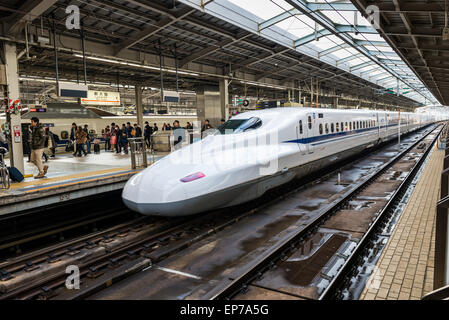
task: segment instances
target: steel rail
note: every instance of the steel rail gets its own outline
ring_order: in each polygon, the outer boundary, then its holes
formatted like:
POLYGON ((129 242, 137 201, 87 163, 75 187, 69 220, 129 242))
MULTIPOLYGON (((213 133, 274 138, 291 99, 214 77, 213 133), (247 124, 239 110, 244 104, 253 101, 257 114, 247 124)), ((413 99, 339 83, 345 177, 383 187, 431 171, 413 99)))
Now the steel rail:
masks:
POLYGON ((405 190, 407 189, 421 167, 423 163, 432 149, 435 143, 442 131, 444 126, 435 137, 432 142, 427 148, 420 158, 410 171, 406 178, 402 182, 395 192, 374 220, 369 228, 358 243, 351 255, 345 262, 320 296, 319 300, 329 299, 335 296, 336 291, 338 290, 346 276, 357 267, 356 260, 360 257, 363 250, 375 234, 385 217, 392 213, 394 208, 397 204, 397 201, 401 199, 405 190))
POLYGON ((230 299, 241 291, 242 288, 246 288, 246 285, 260 276, 261 272, 265 271, 273 260, 277 260, 283 253, 291 251, 299 240, 306 237, 314 232, 325 220, 336 212, 355 196, 364 188, 370 184, 397 162, 405 155, 439 127, 437 126, 431 130, 418 140, 399 153, 391 160, 383 165, 379 170, 364 181, 360 182, 355 188, 351 190, 330 208, 317 217, 306 226, 278 245, 267 252, 265 256, 255 261, 251 267, 245 272, 231 281, 205 295, 204 299, 216 300, 217 299, 230 299))

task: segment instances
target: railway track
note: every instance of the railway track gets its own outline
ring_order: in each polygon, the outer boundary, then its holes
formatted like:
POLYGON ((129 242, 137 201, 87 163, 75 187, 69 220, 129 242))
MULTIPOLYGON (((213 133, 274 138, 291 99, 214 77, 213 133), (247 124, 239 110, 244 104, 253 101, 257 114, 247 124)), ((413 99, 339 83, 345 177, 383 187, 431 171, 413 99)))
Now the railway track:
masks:
MULTIPOLYGON (((294 255, 303 243, 316 235, 321 227, 327 223, 328 228, 334 226, 337 231, 344 229, 339 227, 340 220, 330 221, 331 218, 348 209, 352 200, 363 198, 364 191, 378 183, 380 179, 387 174, 387 171, 404 158, 408 157, 411 151, 430 136, 430 143, 426 143, 425 150, 411 168, 398 187, 393 189, 393 193, 386 203, 374 217, 373 221, 369 223, 369 227, 360 239, 356 242, 343 253, 335 251, 335 256, 345 261, 342 265, 334 264, 334 270, 327 269, 328 273, 323 269, 320 276, 323 280, 328 282, 315 297, 304 295, 296 292, 298 298, 308 299, 315 298, 319 300, 342 298, 341 291, 350 285, 351 277, 355 275, 367 252, 370 248, 370 242, 375 234, 379 234, 401 198, 434 144, 443 128, 439 127, 409 147, 383 166, 377 173, 362 183, 345 197, 305 227, 268 252, 265 256, 254 262, 253 266, 236 278, 206 295, 205 298, 212 299, 231 299, 248 290, 248 286, 252 285, 269 289, 279 290, 279 288, 265 286, 261 280, 277 263, 288 263, 288 258, 294 255)), ((331 241, 337 237, 333 236, 326 241, 331 241)), ((341 215, 339 220, 349 218, 341 215)), ((267 278, 273 275, 266 275, 267 278)))
MULTIPOLYGON (((281 215, 277 222, 275 217, 269 215, 280 210, 294 212, 290 208, 298 206, 298 200, 311 189, 313 196, 318 196, 313 187, 327 188, 336 176, 336 172, 314 181, 303 188, 296 189, 283 196, 285 202, 297 201, 282 208, 284 201, 278 198, 265 209, 258 209, 257 214, 243 219, 237 224, 216 231, 209 236, 161 259, 156 255, 150 255, 146 265, 133 274, 126 274, 128 265, 104 282, 102 286, 92 291, 86 289, 84 293, 80 293, 76 298, 103 299, 228 299, 232 298, 245 299, 243 292, 252 288, 265 290, 264 295, 249 295, 249 299, 278 299, 286 296, 290 298, 317 299, 320 295, 307 297, 292 293, 282 293, 282 288, 273 289, 267 298, 266 292, 271 290, 253 282, 271 276, 267 273, 277 269, 278 262, 287 261, 298 244, 304 243, 315 236, 320 225, 332 219, 332 213, 336 214, 338 209, 354 205, 350 200, 350 195, 356 196, 363 187, 368 188, 372 181, 389 171, 401 157, 395 157, 395 161, 391 161, 391 147, 385 151, 381 151, 377 156, 365 159, 369 163, 378 162, 378 168, 363 168, 363 175, 352 168, 349 175, 360 175, 352 186, 342 181, 340 198, 327 195, 329 207, 324 213, 316 209, 313 203, 309 207, 310 212, 320 212, 315 217, 307 218, 310 222, 307 226, 301 222, 294 223, 300 215, 281 215)), ((399 155, 405 156, 413 149, 423 145, 429 146, 429 142, 423 143, 424 136, 416 136, 403 143, 408 145, 399 155)), ((334 246, 342 239, 328 237, 322 244, 334 246)), ((392 175, 397 186, 404 177, 392 175)), ((329 282, 335 277, 318 272, 329 282)), ((347 241, 351 243, 350 250, 354 249, 359 241, 347 241)), ((418 154, 413 152, 413 159, 418 159, 418 154)), ((71 294, 59 298, 71 298, 71 294)), ((349 257, 339 253, 345 260, 349 257)), ((428 129, 425 137, 433 130, 428 129)), ((296 212, 302 211, 295 208, 296 212)))
MULTIPOLYGON (((249 216, 299 190, 305 189, 335 174, 339 169, 329 168, 325 175, 310 177, 308 181, 302 181, 294 185, 285 186, 269 193, 260 205, 260 200, 229 210, 220 210, 207 215, 187 220, 181 220, 176 223, 156 225, 147 224, 146 228, 135 221, 125 225, 117 226, 103 232, 86 236, 57 246, 44 249, 8 262, 0 263, 0 268, 3 272, 0 279, 0 299, 48 299, 52 298, 63 299, 77 299, 86 298, 140 271, 145 270, 175 254, 249 216), (64 267, 74 262, 79 268, 82 281, 82 290, 64 290, 66 276, 64 267)), ((232 289, 240 286, 240 282, 248 278, 254 269, 214 298, 227 298, 232 289)))

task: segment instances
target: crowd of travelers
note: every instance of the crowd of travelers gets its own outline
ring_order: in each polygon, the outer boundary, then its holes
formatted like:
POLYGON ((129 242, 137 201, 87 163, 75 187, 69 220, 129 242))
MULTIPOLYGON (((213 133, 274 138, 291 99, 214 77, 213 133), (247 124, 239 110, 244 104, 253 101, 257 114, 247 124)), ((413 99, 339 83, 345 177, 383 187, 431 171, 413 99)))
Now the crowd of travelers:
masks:
MULTIPOLYGON (((44 128, 37 117, 33 117, 28 131, 24 138, 24 154, 28 154, 28 162, 32 162, 38 168, 39 172, 35 177, 36 179, 43 178, 47 172, 49 167, 43 164, 44 159, 46 163, 49 158, 55 158, 55 153, 57 145, 60 140, 58 135, 52 132, 50 127, 44 128)), ((130 122, 120 125, 113 122, 102 130, 102 136, 105 142, 104 147, 106 151, 128 154, 129 146, 129 139, 143 137, 147 147, 151 148, 151 136, 159 130, 157 124, 150 125, 147 120, 143 129, 136 123, 132 125, 130 122)), ((100 153, 100 140, 89 129, 88 125, 80 126, 72 122, 69 139, 66 148, 67 152, 73 152, 73 156, 77 157, 86 156, 91 153, 92 141, 94 145, 94 153, 100 153)), ((194 125, 187 121, 186 127, 181 127, 179 121, 175 120, 172 125, 164 123, 161 129, 163 131, 173 131, 175 149, 179 149, 182 142, 186 137, 183 129, 192 130, 194 125)), ((201 128, 201 132, 208 130, 213 128, 207 118, 201 128)), ((224 118, 220 121, 224 124, 224 118)))

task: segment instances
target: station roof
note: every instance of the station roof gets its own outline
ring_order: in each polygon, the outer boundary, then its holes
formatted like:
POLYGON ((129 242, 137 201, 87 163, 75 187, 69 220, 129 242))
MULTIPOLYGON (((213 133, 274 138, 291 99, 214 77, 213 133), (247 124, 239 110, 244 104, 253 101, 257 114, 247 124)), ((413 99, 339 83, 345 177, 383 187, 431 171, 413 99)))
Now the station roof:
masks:
MULTIPOLYGON (((82 79, 82 63, 80 31, 66 29, 67 7, 71 4, 79 7, 86 43, 88 81, 107 84, 118 80, 122 83, 147 85, 153 87, 159 84, 159 53, 163 55, 164 75, 164 86, 174 87, 174 60, 175 52, 179 65, 180 88, 194 90, 198 86, 216 84, 217 79, 225 77, 232 79, 231 86, 245 86, 267 90, 282 90, 300 87, 307 90, 312 77, 320 82, 320 88, 332 90, 338 95, 342 93, 383 102, 414 107, 418 103, 435 102, 434 98, 412 71, 396 55, 395 51, 376 34, 350 2, 338 3, 330 2, 313 4, 296 0, 177 0, 45 0, 9 1, 5 3, 0 2, 0 15, 4 17, 3 35, 7 36, 23 22, 28 22, 30 31, 50 37, 53 24, 57 32, 60 78, 64 80, 82 79), (387 89, 396 94, 397 78, 400 78, 400 95, 386 94, 387 89)), ((54 76, 54 58, 52 45, 39 45, 33 40, 29 57, 22 55, 19 61, 21 75, 50 79, 54 76)), ((21 50, 25 47, 23 41, 18 43, 21 50)))
POLYGON ((374 6, 379 14, 378 28, 380 33, 418 78, 426 85, 442 105, 449 105, 449 40, 443 40, 443 28, 448 26, 448 0, 416 0, 412 1, 384 0, 369 1, 365 0, 351 0, 362 13, 370 6, 374 6))

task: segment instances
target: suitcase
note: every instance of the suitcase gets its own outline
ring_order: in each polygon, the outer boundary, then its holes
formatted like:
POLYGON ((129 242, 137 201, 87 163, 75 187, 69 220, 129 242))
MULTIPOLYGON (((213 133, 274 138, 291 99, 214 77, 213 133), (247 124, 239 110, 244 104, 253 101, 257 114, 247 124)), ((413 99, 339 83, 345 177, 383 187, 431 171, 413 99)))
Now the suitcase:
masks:
POLYGON ((99 154, 100 152, 100 145, 98 144, 94 144, 94 153, 99 154))
POLYGON ((18 169, 14 167, 8 167, 8 169, 9 175, 12 181, 17 182, 22 182, 24 179, 24 177, 18 169))

